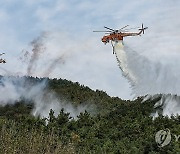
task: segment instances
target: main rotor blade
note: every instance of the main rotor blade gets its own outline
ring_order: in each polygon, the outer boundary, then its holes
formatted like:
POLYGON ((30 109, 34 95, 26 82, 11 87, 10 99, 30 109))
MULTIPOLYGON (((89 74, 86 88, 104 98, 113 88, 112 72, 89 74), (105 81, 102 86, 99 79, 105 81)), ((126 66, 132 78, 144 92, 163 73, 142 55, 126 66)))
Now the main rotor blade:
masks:
POLYGON ((123 29, 127 31, 133 29, 139 29, 141 27, 133 27, 135 28, 123 29))
POLYGON ((92 31, 95 32, 113 32, 111 31, 92 31))
POLYGON ((129 26, 130 25, 127 25, 125 26, 118 30, 121 30, 129 26))
POLYGON ((116 31, 115 30, 105 26, 103 27, 112 31, 116 31))

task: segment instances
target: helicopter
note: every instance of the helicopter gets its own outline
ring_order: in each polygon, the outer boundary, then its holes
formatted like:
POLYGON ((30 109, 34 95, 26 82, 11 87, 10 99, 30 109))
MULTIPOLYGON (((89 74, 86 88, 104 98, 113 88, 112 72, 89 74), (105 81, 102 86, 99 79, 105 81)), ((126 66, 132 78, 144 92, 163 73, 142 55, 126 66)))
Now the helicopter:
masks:
POLYGON ((111 40, 111 44, 113 48, 113 55, 114 53, 114 46, 112 42, 114 42, 112 41, 116 42, 120 40, 124 41, 123 40, 123 38, 129 36, 134 36, 141 35, 143 33, 144 35, 144 32, 147 28, 148 30, 148 27, 144 27, 142 23, 141 28, 139 27, 127 29, 124 29, 130 25, 127 25, 117 30, 115 30, 111 28, 105 26, 103 27, 108 30, 103 31, 92 31, 95 32, 105 32, 105 34, 109 34, 104 36, 103 36, 101 40, 104 44, 109 43, 111 40), (135 29, 138 28, 139 32, 128 32, 126 31, 133 29, 135 29))
MULTIPOLYGON (((5 59, 2 59, 1 57, 0 62, 1 63, 6 63, 5 59)), ((1 53, 0 56, 1 56, 6 53, 1 53)))

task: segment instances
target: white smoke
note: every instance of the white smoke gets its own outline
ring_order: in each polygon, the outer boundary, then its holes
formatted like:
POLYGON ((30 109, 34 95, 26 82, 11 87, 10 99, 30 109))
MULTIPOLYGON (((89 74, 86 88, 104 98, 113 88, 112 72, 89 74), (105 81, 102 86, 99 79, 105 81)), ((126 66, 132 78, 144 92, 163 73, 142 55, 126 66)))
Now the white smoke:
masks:
POLYGON ((25 102, 30 102, 34 104, 34 108, 32 112, 33 115, 35 116, 48 117, 50 109, 54 110, 55 115, 59 115, 58 114, 63 107, 64 111, 70 113, 70 116, 75 118, 81 113, 79 112, 83 112, 86 110, 90 109, 88 105, 80 105, 76 107, 74 106, 72 102, 68 102, 56 96, 57 95, 53 92, 48 90, 47 85, 48 87, 48 81, 45 79, 35 84, 33 84, 29 81, 28 77, 9 77, 5 76, 7 77, 1 77, 0 80, 0 105, 4 106, 7 104, 15 104, 15 103, 20 101, 25 100, 25 102))
POLYGON ((116 43, 114 48, 115 52, 118 62, 123 74, 128 80, 130 82, 132 89, 132 93, 135 97, 148 95, 152 97, 157 94, 163 94, 162 98, 158 103, 157 101, 156 106, 162 106, 163 110, 163 115, 180 114, 180 101, 179 96, 175 96, 180 94, 180 87, 179 89, 180 81, 179 77, 180 75, 180 70, 175 70, 176 66, 174 65, 164 65, 160 63, 154 62, 141 55, 124 45, 122 41, 120 41, 116 43))

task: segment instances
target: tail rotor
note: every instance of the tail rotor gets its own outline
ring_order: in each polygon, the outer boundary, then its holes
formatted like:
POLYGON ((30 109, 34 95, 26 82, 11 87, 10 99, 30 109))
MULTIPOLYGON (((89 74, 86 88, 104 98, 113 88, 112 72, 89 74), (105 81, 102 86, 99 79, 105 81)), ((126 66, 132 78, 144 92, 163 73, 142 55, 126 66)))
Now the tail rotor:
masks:
POLYGON ((144 27, 142 22, 142 27, 138 30, 142 31, 143 35, 145 31, 145 30, 149 28, 148 27, 144 27))

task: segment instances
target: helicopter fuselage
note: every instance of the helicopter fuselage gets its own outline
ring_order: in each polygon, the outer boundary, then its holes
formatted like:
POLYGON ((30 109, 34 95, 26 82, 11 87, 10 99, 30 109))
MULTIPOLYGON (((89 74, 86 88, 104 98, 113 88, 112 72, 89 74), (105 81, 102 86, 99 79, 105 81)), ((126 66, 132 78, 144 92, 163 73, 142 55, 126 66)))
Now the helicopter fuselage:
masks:
POLYGON ((114 33, 107 35, 103 36, 101 40, 102 40, 102 42, 106 44, 107 43, 111 40, 112 41, 114 41, 123 40, 123 36, 122 33, 114 33))

